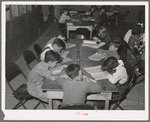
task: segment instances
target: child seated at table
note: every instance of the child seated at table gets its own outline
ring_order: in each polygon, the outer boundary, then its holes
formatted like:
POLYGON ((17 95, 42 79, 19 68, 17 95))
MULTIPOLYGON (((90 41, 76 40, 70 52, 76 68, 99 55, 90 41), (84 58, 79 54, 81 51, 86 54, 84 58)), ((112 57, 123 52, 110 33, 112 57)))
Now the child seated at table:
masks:
POLYGON ((131 32, 131 36, 129 37, 128 44, 131 50, 134 52, 134 49, 137 49, 137 51, 140 45, 140 37, 143 33, 143 30, 141 25, 140 24, 136 24, 133 28, 131 32))
POLYGON ((60 17, 59 22, 59 27, 61 28, 65 28, 66 26, 66 21, 71 19, 69 15, 68 16, 69 12, 68 9, 64 8, 63 11, 63 12, 60 17))
POLYGON ((59 38, 54 38, 56 37, 53 38, 48 42, 44 48, 44 49, 40 56, 40 60, 43 61, 45 58, 45 54, 47 51, 52 50, 55 52, 59 53, 63 50, 65 50, 66 46, 63 40, 59 38))
POLYGON ((96 34, 93 38, 94 39, 92 40, 97 42, 97 45, 85 44, 83 42, 82 46, 85 46, 97 49, 99 49, 99 48, 104 50, 108 50, 109 48, 109 44, 111 43, 111 39, 109 35, 108 29, 106 27, 102 26, 98 29, 98 30, 96 34))
MULTIPOLYGON (((109 81, 110 83, 115 84, 116 84, 117 89, 118 87, 119 95, 123 94, 123 93, 127 86, 128 76, 126 69, 124 66, 123 62, 122 60, 118 60, 114 57, 110 57, 106 59, 103 64, 101 69, 105 72, 106 77, 109 81)), ((115 95, 114 98, 115 100, 115 95)))
POLYGON ((55 75, 52 74, 52 69, 54 69, 62 60, 59 54, 58 54, 52 50, 50 50, 46 52, 45 56, 44 61, 42 61, 35 66, 30 72, 28 76, 27 91, 28 89, 29 94, 31 94, 33 96, 43 100, 46 101, 47 95, 46 93, 43 93, 41 88, 44 82, 50 82, 51 80, 55 80, 59 78, 63 73, 62 73, 55 75))
POLYGON ((87 77, 83 80, 82 75, 82 73, 80 69, 79 65, 75 64, 72 64, 68 65, 65 71, 66 73, 66 77, 62 77, 57 80, 59 85, 61 85, 63 89, 64 93, 63 98, 62 105, 67 104, 86 103, 85 102, 87 93, 100 93, 101 89, 101 86, 97 84, 92 81, 87 77))
POLYGON ((95 20, 95 28, 97 25, 100 21, 100 14, 98 10, 98 7, 96 5, 92 5, 94 6, 91 6, 91 14, 95 20))
POLYGON ((106 11, 104 6, 103 5, 100 9, 100 22, 101 24, 99 25, 106 25, 107 23, 107 16, 106 11))
POLYGON ((107 58, 111 57, 112 56, 116 58, 118 61, 120 58, 120 57, 117 50, 118 50, 118 49, 121 45, 121 41, 122 41, 120 37, 114 37, 112 41, 109 46, 109 49, 108 50, 98 49, 97 52, 103 54, 105 54, 107 58))

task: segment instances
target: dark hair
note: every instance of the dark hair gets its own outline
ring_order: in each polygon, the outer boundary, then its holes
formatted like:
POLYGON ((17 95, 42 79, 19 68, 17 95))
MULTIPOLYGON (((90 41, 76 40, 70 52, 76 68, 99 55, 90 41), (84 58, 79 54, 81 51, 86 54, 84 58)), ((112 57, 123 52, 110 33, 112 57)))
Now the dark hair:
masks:
POLYGON ((69 65, 68 65, 65 71, 68 76, 72 79, 74 79, 77 75, 78 77, 78 75, 80 68, 78 64, 71 64, 69 65))
POLYGON ((62 10, 63 12, 68 11, 68 12, 70 11, 66 8, 65 8, 62 10))
POLYGON ((45 60, 44 60, 46 63, 50 61, 52 62, 57 61, 58 63, 62 62, 62 59, 60 55, 52 50, 50 50, 46 52, 45 55, 45 60))
POLYGON ((53 43, 54 44, 56 44, 60 49, 61 47, 63 51, 64 50, 66 49, 66 45, 65 45, 64 41, 58 38, 56 38, 53 43))
POLYGON ((96 5, 92 5, 91 8, 93 8, 94 11, 98 10, 98 7, 96 5))
POLYGON ((109 34, 108 29, 106 27, 102 26, 100 26, 99 30, 98 28, 98 33, 101 32, 103 34, 100 36, 100 40, 101 38, 102 40, 106 38, 109 34))
POLYGON ((140 36, 140 35, 142 32, 142 26, 138 24, 136 24, 133 28, 131 33, 133 34, 131 35, 136 35, 140 36))
POLYGON ((117 36, 113 36, 115 37, 110 37, 112 38, 112 42, 111 42, 114 46, 119 48, 121 46, 122 42, 122 41, 121 37, 117 36))
POLYGON ((107 58, 104 62, 102 66, 102 70, 104 70, 105 72, 105 70, 109 72, 111 74, 113 74, 115 72, 114 67, 115 69, 118 65, 118 60, 114 57, 110 57, 108 58, 107 58))

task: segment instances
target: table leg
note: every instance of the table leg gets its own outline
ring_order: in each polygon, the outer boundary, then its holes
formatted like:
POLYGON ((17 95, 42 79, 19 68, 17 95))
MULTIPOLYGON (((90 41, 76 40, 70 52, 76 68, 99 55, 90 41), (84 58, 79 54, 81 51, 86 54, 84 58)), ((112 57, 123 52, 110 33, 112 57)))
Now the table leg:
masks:
POLYGON ((90 40, 92 37, 92 29, 90 32, 90 40))
POLYGON ((105 110, 109 110, 109 100, 106 99, 105 104, 105 110))
POLYGON ((67 38, 69 38, 69 30, 67 30, 67 38))
POLYGON ((49 101, 49 109, 53 109, 53 104, 52 99, 49 99, 48 103, 49 101))

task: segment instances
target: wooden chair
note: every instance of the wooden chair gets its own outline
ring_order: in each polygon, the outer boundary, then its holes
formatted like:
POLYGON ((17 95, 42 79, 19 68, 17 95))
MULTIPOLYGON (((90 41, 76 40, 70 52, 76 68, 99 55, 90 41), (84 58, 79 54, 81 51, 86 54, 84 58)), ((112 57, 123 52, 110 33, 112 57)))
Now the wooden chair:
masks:
POLYGON ((42 54, 42 49, 38 44, 34 44, 34 49, 38 57, 39 59, 40 57, 41 52, 42 54))
POLYGON ((32 51, 28 50, 26 50, 23 52, 23 56, 26 62, 28 68, 31 70, 32 68, 30 65, 32 62, 36 60, 37 62, 41 62, 40 61, 35 55, 32 51))
POLYGON ((127 87, 124 92, 124 93, 117 97, 119 98, 111 101, 115 104, 113 108, 111 109, 114 110, 118 107, 122 110, 124 110, 124 108, 120 105, 122 101, 126 98, 127 95, 131 90, 135 84, 135 73, 133 68, 128 64, 126 64, 125 67, 127 71, 127 73, 129 77, 127 83, 128 81, 127 87))
POLYGON ((94 107, 92 105, 84 104, 69 104, 65 105, 62 105, 57 109, 62 110, 94 110, 94 107))
MULTIPOLYGON (((26 109, 27 109, 25 105, 24 104, 28 101, 34 99, 39 101, 37 105, 33 108, 35 109, 42 103, 45 108, 46 108, 44 104, 48 104, 48 103, 41 100, 30 95, 27 90, 27 84, 23 84, 19 86, 19 87, 15 89, 13 86, 13 82, 11 81, 15 81, 13 79, 17 77, 19 77, 20 73, 24 78, 26 81, 27 79, 25 75, 17 64, 13 63, 9 63, 6 67, 6 81, 11 90, 12 90, 14 97, 15 98, 19 101, 12 109, 17 109, 21 106, 23 106, 25 110, 26 109)), ((18 82, 20 82, 19 80, 18 82)))

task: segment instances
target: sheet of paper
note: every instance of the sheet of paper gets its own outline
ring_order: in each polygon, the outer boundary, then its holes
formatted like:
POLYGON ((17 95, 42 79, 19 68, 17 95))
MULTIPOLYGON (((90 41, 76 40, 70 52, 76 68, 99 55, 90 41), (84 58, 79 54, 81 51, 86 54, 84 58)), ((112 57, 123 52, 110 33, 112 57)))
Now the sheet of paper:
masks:
POLYGON ((95 41, 91 40, 84 40, 83 43, 90 44, 97 44, 95 41))
POLYGON ((101 70, 101 66, 94 66, 92 67, 88 67, 84 68, 85 70, 86 71, 96 80, 106 79, 106 77, 105 73, 101 70))
POLYGON ((67 25, 73 25, 73 23, 67 23, 67 25))
POLYGON ((76 44, 68 43, 66 44, 66 48, 71 48, 76 46, 76 44))
POLYGON ((100 54, 96 52, 96 53, 90 56, 89 59, 91 60, 98 61, 106 57, 106 55, 104 54, 100 54))
POLYGON ((87 71, 88 73, 92 73, 97 72, 101 70, 101 65, 97 66, 89 67, 84 68, 86 72, 87 71))
POLYGON ((61 54, 61 58, 62 56, 63 58, 67 56, 70 52, 71 51, 65 51, 61 54))
POLYGON ((106 74, 105 76, 104 72, 102 72, 98 71, 100 72, 90 73, 92 77, 96 80, 106 79, 106 74))
POLYGON ((67 57, 64 58, 62 63, 64 63, 72 61, 73 60, 67 57))

